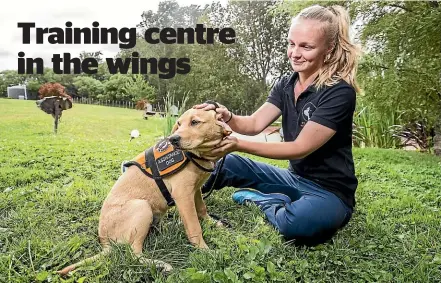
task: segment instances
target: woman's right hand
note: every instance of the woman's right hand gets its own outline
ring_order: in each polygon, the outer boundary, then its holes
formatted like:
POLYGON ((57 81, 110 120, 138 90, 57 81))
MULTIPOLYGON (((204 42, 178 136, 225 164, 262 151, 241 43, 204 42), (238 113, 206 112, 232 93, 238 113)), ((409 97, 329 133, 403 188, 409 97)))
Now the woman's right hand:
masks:
POLYGON ((219 107, 217 109, 214 104, 208 103, 204 103, 200 104, 193 106, 193 109, 213 110, 214 110, 219 114, 220 114, 223 121, 229 121, 231 117, 232 113, 224 106, 218 103, 217 103, 219 107))

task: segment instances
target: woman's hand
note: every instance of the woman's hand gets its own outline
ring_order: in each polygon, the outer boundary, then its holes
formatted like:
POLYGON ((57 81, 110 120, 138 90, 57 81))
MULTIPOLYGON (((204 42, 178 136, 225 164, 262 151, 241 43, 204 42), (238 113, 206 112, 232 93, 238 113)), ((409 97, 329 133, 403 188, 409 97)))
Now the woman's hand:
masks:
POLYGON ((239 141, 236 137, 232 136, 226 136, 214 149, 205 155, 203 156, 206 158, 210 160, 216 160, 221 158, 229 153, 230 153, 239 149, 239 141))
POLYGON ((231 119, 232 113, 224 106, 218 103, 217 103, 219 107, 217 108, 216 109, 215 105, 208 103, 204 103, 200 104, 193 106, 193 109, 213 110, 214 110, 219 114, 222 116, 220 118, 224 121, 228 121, 231 119))

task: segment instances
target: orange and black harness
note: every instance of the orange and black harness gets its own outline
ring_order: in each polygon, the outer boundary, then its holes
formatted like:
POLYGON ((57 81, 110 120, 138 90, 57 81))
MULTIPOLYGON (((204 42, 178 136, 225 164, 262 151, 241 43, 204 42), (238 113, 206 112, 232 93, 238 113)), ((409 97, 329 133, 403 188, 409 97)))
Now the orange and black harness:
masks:
MULTIPOLYGON (((184 168, 189 162, 193 162, 200 170, 207 172, 212 172, 215 170, 206 168, 200 165, 196 160, 207 160, 187 151, 183 151, 174 147, 167 139, 164 139, 155 145, 155 146, 148 149, 141 153, 132 160, 125 163, 124 166, 127 167, 134 165, 138 167, 143 173, 149 177, 154 179, 166 201, 169 206, 174 206, 174 201, 169 192, 162 178, 176 173, 184 168)), ((210 195, 213 189, 213 186, 204 198, 204 199, 210 195)), ((220 166, 222 167, 225 158, 223 158, 220 166)), ((221 170, 219 169, 217 173, 221 170)))

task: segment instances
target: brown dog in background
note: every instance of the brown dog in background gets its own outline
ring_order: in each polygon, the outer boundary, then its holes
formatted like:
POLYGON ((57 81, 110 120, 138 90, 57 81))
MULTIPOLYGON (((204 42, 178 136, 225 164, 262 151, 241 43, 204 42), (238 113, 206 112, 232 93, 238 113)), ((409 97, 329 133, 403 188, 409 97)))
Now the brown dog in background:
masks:
MULTIPOLYGON (((129 243, 134 253, 142 262, 155 265, 166 271, 173 269, 169 264, 156 260, 141 258, 143 245, 154 218, 160 218, 169 208, 154 179, 148 177, 135 166, 130 166, 116 182, 109 193, 103 204, 99 221, 99 240, 103 249, 101 253, 69 266, 59 271, 60 275, 65 275, 79 266, 93 261, 110 252, 111 246, 111 241, 118 243, 129 243)), ((203 238, 199 219, 211 219, 207 212, 200 188, 206 181, 211 173, 200 170, 193 162, 189 162, 183 169, 172 175, 162 178, 175 203, 184 226, 189 241, 195 246, 201 248, 208 248, 203 238)), ((227 124, 218 119, 216 112, 197 109, 189 109, 178 119, 172 131, 173 140, 178 143, 181 150, 190 152, 201 158, 206 154, 226 136, 233 133, 227 124)), ((202 160, 198 159, 198 163, 205 168, 214 168, 214 161, 202 160)))

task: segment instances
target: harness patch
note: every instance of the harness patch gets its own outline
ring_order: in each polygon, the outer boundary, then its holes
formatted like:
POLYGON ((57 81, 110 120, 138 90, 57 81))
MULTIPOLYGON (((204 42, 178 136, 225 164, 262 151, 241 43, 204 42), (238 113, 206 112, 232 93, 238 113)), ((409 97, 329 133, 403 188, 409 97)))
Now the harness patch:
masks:
POLYGON ((171 144, 166 140, 163 140, 159 142, 158 143, 155 148, 158 152, 163 152, 168 149, 171 144))
POLYGON ((198 158, 189 152, 184 153, 181 149, 177 149, 167 140, 162 140, 152 147, 139 154, 133 159, 125 164, 125 166, 135 165, 147 176, 154 179, 162 194, 166 200, 168 205, 170 206, 174 205, 174 201, 162 179, 164 177, 175 173, 185 167, 187 163, 191 161, 200 169, 206 172, 213 172, 215 168, 211 169, 204 168, 193 159, 198 158))
POLYGON ((175 150, 171 144, 169 144, 168 148, 162 151, 161 153, 160 151, 154 152, 156 162, 159 171, 163 171, 170 167, 174 165, 179 164, 183 161, 185 156, 181 150, 175 150), (160 153, 160 155, 157 156, 157 153, 160 153))
POLYGON ((153 148, 153 156, 148 156, 149 149, 143 152, 138 155, 132 160, 140 165, 142 169, 146 171, 148 174, 152 175, 152 171, 149 167, 147 158, 154 158, 156 164, 161 177, 171 174, 185 166, 188 161, 187 157, 182 150, 176 149, 174 147, 168 140, 162 140, 156 144, 153 148))

